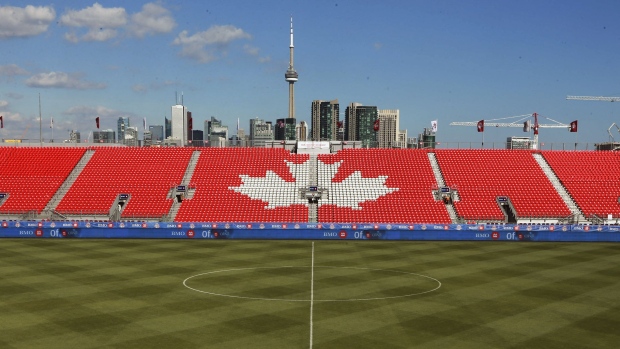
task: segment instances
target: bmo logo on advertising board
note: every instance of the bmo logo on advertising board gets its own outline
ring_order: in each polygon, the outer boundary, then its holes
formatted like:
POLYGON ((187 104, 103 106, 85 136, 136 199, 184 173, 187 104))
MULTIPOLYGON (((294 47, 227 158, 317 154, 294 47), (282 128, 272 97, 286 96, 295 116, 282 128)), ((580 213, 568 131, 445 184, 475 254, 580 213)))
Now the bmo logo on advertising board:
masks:
POLYGON ((40 237, 44 236, 43 235, 43 230, 41 229, 36 229, 35 232, 35 236, 40 237))
POLYGON ((192 230, 188 230, 186 234, 188 238, 194 238, 195 234, 196 233, 192 230))
POLYGON ((341 239, 345 239, 347 236, 347 232, 343 230, 339 232, 339 236, 341 239))
POLYGON ((497 232, 492 232, 491 237, 494 240, 498 240, 500 236, 501 235, 497 232))

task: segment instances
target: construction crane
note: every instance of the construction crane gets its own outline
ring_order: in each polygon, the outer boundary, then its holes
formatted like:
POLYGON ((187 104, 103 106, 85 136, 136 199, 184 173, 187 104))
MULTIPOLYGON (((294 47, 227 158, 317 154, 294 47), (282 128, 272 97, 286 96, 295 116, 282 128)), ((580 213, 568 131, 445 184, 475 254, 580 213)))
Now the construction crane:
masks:
POLYGON ((483 132, 485 126, 493 127, 515 127, 522 128, 525 132, 529 132, 530 126, 534 133, 533 146, 534 149, 538 149, 539 137, 538 138, 539 128, 565 128, 572 132, 577 132, 577 122, 576 120, 567 125, 547 117, 540 116, 555 123, 556 124, 539 124, 538 121, 539 115, 535 113, 532 114, 527 114, 502 118, 476 121, 472 122, 454 122, 450 123, 450 126, 475 126, 478 128, 478 132, 483 132), (532 125, 530 117, 533 117, 534 121, 532 125), (511 122, 496 122, 503 120, 509 121, 511 122))
POLYGON ((594 96, 570 96, 570 95, 565 98, 568 100, 575 100, 594 101, 598 101, 613 102, 620 101, 620 97, 614 97, 594 96))
MULTIPOLYGON (((594 96, 570 96, 570 95, 565 98, 568 100, 573 100, 592 101, 596 101, 613 102, 620 101, 620 97, 616 97, 594 96)), ((620 128, 616 123, 612 123, 612 124, 608 129, 609 138, 611 143, 614 144, 615 140, 612 134, 611 129, 615 126, 618 130, 620 133, 620 128)), ((618 149, 613 149, 616 150, 618 149)))
MULTIPOLYGON (((612 124, 608 129, 609 139, 610 143, 614 144, 615 147, 615 140, 612 134, 611 129, 615 126, 620 134, 620 128, 616 123, 612 123, 612 124)), ((618 149, 613 149, 616 150, 618 149)))

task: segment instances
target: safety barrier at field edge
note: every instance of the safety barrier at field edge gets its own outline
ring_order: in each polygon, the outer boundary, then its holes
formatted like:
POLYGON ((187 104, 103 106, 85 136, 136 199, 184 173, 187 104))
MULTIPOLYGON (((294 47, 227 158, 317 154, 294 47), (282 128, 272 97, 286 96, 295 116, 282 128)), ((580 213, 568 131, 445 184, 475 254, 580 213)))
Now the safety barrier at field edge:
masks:
POLYGON ((498 240, 528 241, 599 241, 620 242, 620 226, 600 225, 530 225, 456 224, 358 224, 304 223, 173 223, 145 222, 32 221, 1 221, 0 226, 0 237, 9 238, 25 237, 30 238, 168 238, 187 239, 263 239, 362 240, 498 240))

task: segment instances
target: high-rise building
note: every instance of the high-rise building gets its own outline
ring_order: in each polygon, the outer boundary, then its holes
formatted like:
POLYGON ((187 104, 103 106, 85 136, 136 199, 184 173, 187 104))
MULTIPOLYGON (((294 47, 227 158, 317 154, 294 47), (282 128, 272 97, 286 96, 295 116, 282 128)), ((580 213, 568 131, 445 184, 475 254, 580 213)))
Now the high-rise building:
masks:
POLYGON ((293 21, 291 16, 290 31, 290 43, 289 50, 290 56, 288 69, 285 74, 285 79, 289 84, 289 103, 288 118, 295 119, 294 91, 294 83, 298 81, 298 74, 294 68, 294 55, 293 32, 293 21))
POLYGON ((305 121, 301 121, 300 123, 296 125, 296 139, 300 141, 307 141, 307 135, 308 131, 307 124, 305 121))
POLYGON ((276 124, 274 128, 275 134, 275 140, 293 140, 297 139, 296 136, 296 118, 283 118, 276 120, 276 124))
POLYGON ((205 120, 204 123, 204 134, 205 138, 209 138, 208 137, 211 133, 211 129, 214 127, 218 127, 222 126, 222 121, 218 119, 211 115, 210 120, 205 120))
POLYGON ((204 146, 204 135, 203 130, 192 130, 192 146, 200 147, 204 146))
POLYGON ((165 129, 164 139, 171 137, 172 133, 172 124, 171 120, 165 117, 165 129))
POLYGON ((181 145, 184 146, 188 145, 188 141, 192 138, 189 133, 190 120, 191 114, 188 115, 188 110, 183 104, 178 104, 171 107, 171 138, 179 140, 181 145))
POLYGON ((378 146, 382 148, 401 147, 399 133, 400 135, 399 124, 399 109, 387 109, 378 111, 379 125, 379 131, 377 132, 377 136, 378 146))
POLYGON ((193 138, 193 120, 192 113, 189 111, 187 111, 187 126, 188 144, 191 145, 193 138))
POLYGON ((356 141, 356 108, 362 105, 359 103, 354 102, 349 104, 345 110, 345 118, 344 122, 345 134, 344 136, 346 141, 356 141))
MULTIPOLYGON (((212 126, 210 132, 209 137, 206 139, 210 139, 209 140, 214 137, 218 137, 224 140, 224 144, 228 138, 228 126, 219 125, 217 126, 212 126)), ((222 146, 224 145, 219 145, 222 146)))
POLYGON ((116 135, 114 130, 112 129, 107 129, 99 131, 94 131, 93 134, 93 143, 115 143, 115 138, 116 135))
POLYGON ((68 142, 73 143, 81 143, 81 139, 80 132, 75 130, 71 130, 70 133, 68 142))
POLYGON ((351 103, 347 108, 345 112, 345 123, 344 127, 345 131, 344 139, 351 141, 361 141, 363 146, 376 146, 376 133, 374 130, 374 124, 378 117, 378 110, 376 106, 365 106, 360 103, 351 103))
POLYGON ((117 121, 117 137, 118 135, 117 143, 125 144, 125 131, 129 126, 130 128, 130 122, 128 117, 119 117, 117 121))
POLYGON ((205 146, 219 146, 217 147, 225 146, 228 139, 228 126, 223 125, 221 120, 220 120, 212 116, 211 115, 210 120, 204 120, 204 132, 203 136, 205 144, 205 146))
POLYGON ((250 119, 250 141, 253 146, 264 146, 265 141, 269 141, 274 140, 272 125, 271 123, 258 118, 250 119))
POLYGON ((315 100, 312 102, 311 113, 311 122, 312 134, 311 136, 313 141, 323 141, 336 140, 337 136, 339 117, 339 103, 337 99, 330 101, 315 100))
POLYGON ((146 129, 143 133, 143 142, 142 146, 147 147, 148 147, 152 146, 153 142, 152 141, 152 136, 151 131, 147 130, 146 129))
POLYGON ((406 129, 404 130, 399 130, 398 136, 397 139, 397 144, 396 146, 400 148, 407 148, 408 146, 407 131, 406 129))
POLYGON ((124 135, 124 139, 122 143, 128 146, 138 146, 138 128, 136 127, 126 127, 124 135))
POLYGON ((151 134, 151 140, 153 144, 157 144, 162 142, 164 139, 164 126, 162 125, 149 125, 149 131, 151 134))

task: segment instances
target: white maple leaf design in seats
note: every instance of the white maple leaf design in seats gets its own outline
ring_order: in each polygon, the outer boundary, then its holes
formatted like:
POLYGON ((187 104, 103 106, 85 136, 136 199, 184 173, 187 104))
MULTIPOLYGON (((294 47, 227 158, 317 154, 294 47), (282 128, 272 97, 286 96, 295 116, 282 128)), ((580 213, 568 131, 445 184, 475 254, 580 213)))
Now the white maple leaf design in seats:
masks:
MULTIPOLYGON (((385 185, 388 176, 380 176, 373 178, 363 178, 360 171, 354 172, 341 182, 332 182, 337 173, 342 161, 331 164, 326 164, 318 160, 318 186, 328 190, 327 197, 319 201, 319 205, 331 204, 340 207, 348 207, 355 210, 362 210, 360 204, 367 201, 374 201, 383 196, 399 190, 399 188, 390 188, 385 185)), ((295 181, 287 182, 274 172, 268 169, 264 177, 253 177, 242 174, 238 175, 243 183, 237 187, 229 187, 229 189, 254 199, 266 202, 265 208, 272 209, 279 207, 287 207, 294 204, 308 205, 307 199, 299 197, 299 189, 308 187, 308 161, 301 164, 285 161, 295 181)))
POLYGON ((355 210, 361 210, 360 204, 367 201, 376 201, 378 198, 399 190, 399 188, 390 188, 385 185, 388 176, 380 176, 372 178, 363 178, 360 171, 355 171, 341 182, 333 182, 333 179, 337 173, 342 161, 342 160, 329 165, 318 160, 319 180, 319 187, 328 189, 330 200, 320 202, 319 205, 332 204, 341 207, 348 207, 355 210), (321 174, 327 174, 322 177, 321 174))
POLYGON ((274 209, 278 207, 287 207, 296 204, 307 205, 307 200, 299 197, 299 188, 307 187, 308 183, 308 161, 301 164, 297 164, 284 160, 296 182, 287 182, 274 172, 270 170, 266 172, 265 177, 252 177, 243 174, 239 175, 242 181, 240 187, 229 187, 229 189, 249 197, 255 200, 261 200, 267 203, 266 209, 274 209))

